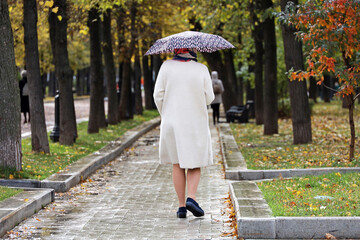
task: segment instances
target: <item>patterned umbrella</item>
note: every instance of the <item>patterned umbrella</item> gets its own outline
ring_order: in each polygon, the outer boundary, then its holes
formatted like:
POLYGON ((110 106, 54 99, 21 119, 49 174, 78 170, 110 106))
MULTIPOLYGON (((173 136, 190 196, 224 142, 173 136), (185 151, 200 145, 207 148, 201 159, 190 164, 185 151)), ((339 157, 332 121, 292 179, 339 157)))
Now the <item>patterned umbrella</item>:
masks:
POLYGON ((174 49, 185 48, 194 48, 200 52, 212 52, 223 49, 232 48, 236 48, 232 44, 220 36, 211 34, 193 31, 187 31, 179 33, 157 40, 150 48, 145 54, 146 55, 158 54, 163 53, 171 53, 174 49))

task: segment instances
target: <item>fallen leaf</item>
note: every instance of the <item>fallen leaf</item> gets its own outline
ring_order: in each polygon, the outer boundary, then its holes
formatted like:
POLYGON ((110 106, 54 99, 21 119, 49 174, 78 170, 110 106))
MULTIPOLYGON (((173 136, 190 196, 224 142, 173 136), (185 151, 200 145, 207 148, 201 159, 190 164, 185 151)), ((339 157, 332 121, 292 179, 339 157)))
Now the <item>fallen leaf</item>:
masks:
POLYGON ((326 239, 335 239, 337 238, 329 233, 326 233, 325 236, 326 239))

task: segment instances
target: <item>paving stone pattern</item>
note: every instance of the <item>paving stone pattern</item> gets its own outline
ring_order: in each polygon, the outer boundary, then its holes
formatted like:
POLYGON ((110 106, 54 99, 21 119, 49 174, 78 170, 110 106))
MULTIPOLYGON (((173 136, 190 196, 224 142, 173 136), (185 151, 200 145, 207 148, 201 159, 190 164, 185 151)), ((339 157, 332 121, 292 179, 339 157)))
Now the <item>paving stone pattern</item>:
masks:
POLYGON ((198 190, 197 200, 206 212, 205 217, 195 218, 189 211, 187 219, 176 219, 176 212, 178 207, 175 191, 172 184, 171 171, 171 165, 158 165, 158 149, 159 127, 141 138, 130 149, 110 163, 100 169, 86 181, 76 186, 66 193, 57 193, 55 202, 20 224, 2 239, 20 238, 25 239, 174 239, 237 239, 233 236, 223 236, 233 231, 228 222, 229 210, 225 202, 229 189, 228 183, 225 179, 220 160, 218 135, 216 129, 212 128, 214 155, 216 164, 202 169, 202 177, 198 190))

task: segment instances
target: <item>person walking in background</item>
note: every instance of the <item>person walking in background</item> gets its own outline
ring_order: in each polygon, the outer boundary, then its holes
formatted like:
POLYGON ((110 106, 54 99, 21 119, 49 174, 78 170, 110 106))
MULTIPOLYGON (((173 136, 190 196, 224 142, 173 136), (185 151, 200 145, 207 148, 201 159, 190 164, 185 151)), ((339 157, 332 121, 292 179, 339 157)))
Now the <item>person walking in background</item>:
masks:
POLYGON ((158 110, 161 116, 160 136, 159 151, 160 163, 173 165, 173 181, 179 204, 179 208, 177 214, 177 218, 186 218, 187 210, 191 211, 196 217, 204 216, 204 212, 196 201, 196 194, 201 174, 200 168, 213 164, 213 160, 211 140, 207 107, 213 101, 214 97, 210 75, 206 66, 197 62, 196 50, 192 49, 174 49, 175 55, 173 59, 165 61, 161 67, 156 80, 153 97, 158 110), (188 191, 185 203, 186 182, 188 191))
POLYGON ((24 123, 30 122, 29 99, 29 89, 27 81, 27 74, 26 70, 23 70, 21 73, 21 80, 19 81, 21 104, 21 111, 24 115, 24 123), (28 120, 27 122, 27 114, 29 115, 28 120))
POLYGON ((224 92, 224 88, 221 80, 219 78, 218 80, 218 75, 217 71, 212 71, 211 75, 212 79, 213 90, 215 95, 215 99, 214 100, 211 104, 211 107, 213 111, 213 124, 216 125, 216 123, 219 123, 219 119, 220 115, 219 110, 220 105, 222 102, 222 93, 224 92))

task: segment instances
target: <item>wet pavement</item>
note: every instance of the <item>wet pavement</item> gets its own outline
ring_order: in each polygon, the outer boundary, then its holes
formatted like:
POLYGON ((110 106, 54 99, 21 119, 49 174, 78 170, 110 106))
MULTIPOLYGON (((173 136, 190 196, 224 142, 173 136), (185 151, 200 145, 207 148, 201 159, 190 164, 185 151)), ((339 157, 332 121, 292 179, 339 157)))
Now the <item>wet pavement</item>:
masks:
POLYGON ((222 168, 217 129, 211 127, 215 165, 202 169, 202 177, 198 189, 197 200, 206 213, 204 217, 196 218, 189 212, 187 219, 180 219, 176 218, 177 204, 177 198, 173 187, 171 175, 171 165, 159 165, 158 160, 159 127, 141 138, 130 148, 116 159, 100 169, 83 183, 79 184, 66 193, 57 193, 55 202, 15 227, 9 234, 5 235, 2 239, 156 239, 237 239, 231 234, 234 230, 231 226, 230 211, 227 201, 229 187, 222 168))

